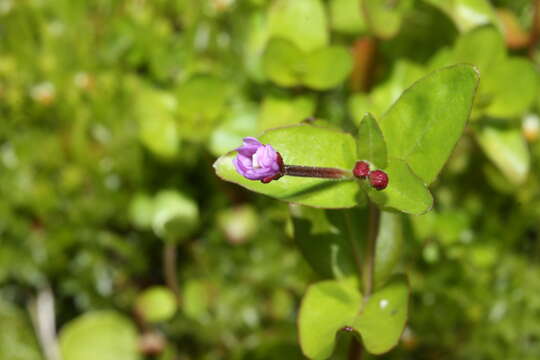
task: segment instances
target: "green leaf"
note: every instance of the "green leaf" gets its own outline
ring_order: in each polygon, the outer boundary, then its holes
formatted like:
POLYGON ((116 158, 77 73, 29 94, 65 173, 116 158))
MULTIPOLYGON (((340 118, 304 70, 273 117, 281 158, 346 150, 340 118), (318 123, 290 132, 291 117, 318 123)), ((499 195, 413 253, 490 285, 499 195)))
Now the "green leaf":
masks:
POLYGON ((385 140, 377 122, 373 116, 369 113, 364 115, 364 117, 360 123, 357 138, 357 158, 363 160, 367 160, 379 168, 385 168, 387 165, 387 152, 385 140))
POLYGON ((41 360, 42 358, 38 344, 35 338, 33 329, 29 320, 24 311, 7 302, 0 300, 0 321, 3 331, 0 331, 0 359, 7 360, 41 360))
POLYGON ((331 0, 329 5, 331 24, 332 29, 338 32, 348 34, 357 34, 365 31, 366 27, 362 15, 361 2, 358 0, 331 0))
POLYGON ((315 102, 313 97, 307 96, 300 96, 292 98, 272 96, 268 96, 262 102, 258 125, 260 130, 264 130, 277 127, 296 124, 313 115, 315 108, 315 102))
POLYGON ((327 359, 332 354, 334 347, 336 334, 338 330, 345 326, 349 326, 361 307, 362 303, 362 296, 357 289, 357 285, 355 279, 350 279, 346 280, 338 281, 333 280, 316 283, 309 287, 302 301, 298 318, 299 338, 302 350, 305 356, 311 359, 327 359))
POLYGON ((318 48, 326 46, 329 40, 328 27, 325 11, 321 0, 276 0, 270 8, 269 19, 269 27, 270 37, 279 37, 290 40, 294 44, 303 51, 312 51, 318 48))
POLYGON ((537 96, 537 92, 538 74, 531 62, 521 58, 513 57, 497 64, 492 70, 486 78, 485 89, 490 91, 490 103, 485 110, 485 114, 492 117, 505 118, 517 117, 521 115, 530 108, 537 96))
POLYGON ((387 279, 391 276, 402 256, 403 244, 403 228, 402 215, 388 212, 382 212, 380 220, 379 231, 376 243, 375 260, 375 287, 378 287, 386 283, 387 279))
POLYGON ((527 178, 530 168, 530 154, 526 143, 519 129, 501 127, 494 124, 486 124, 477 131, 477 139, 480 145, 486 154, 513 185, 521 185, 527 178))
POLYGON ((410 1, 401 1, 396 3, 392 2, 376 0, 363 0, 363 8, 367 23, 369 28, 376 36, 384 39, 388 39, 394 37, 400 29, 404 14, 410 7, 410 1))
MULTIPOLYGON (((324 179, 306 178, 287 176, 267 184, 256 181, 249 180, 237 173, 231 160, 237 155, 234 151, 219 158, 214 165, 217 175, 223 179, 240 185, 250 190, 282 200, 320 208, 349 208, 363 202, 363 195, 355 181, 336 181, 324 179)), ((293 126, 270 130, 265 133, 258 139, 263 143, 272 145, 282 156, 286 164, 297 165, 341 168, 346 170, 354 168, 356 143, 351 135, 340 131, 304 124, 293 126)))
POLYGON ((498 23, 495 11, 491 4, 486 0, 425 0, 440 8, 448 14, 453 20, 461 32, 466 32, 476 27, 490 23, 494 24, 498 23))
POLYGON ((376 355, 384 353, 396 346, 404 329, 407 320, 408 310, 409 287, 405 276, 397 276, 390 283, 370 296, 368 301, 354 321, 353 328, 359 332, 362 338, 364 346, 368 352, 376 355))
POLYGON ((186 282, 183 291, 183 303, 182 310, 189 318, 201 321, 206 315, 210 297, 207 287, 205 283, 199 280, 190 279, 186 282))
POLYGON ((469 117, 478 82, 478 74, 474 67, 467 65, 456 65, 435 71, 421 79, 404 92, 398 100, 383 117, 379 123, 387 144, 388 156, 405 161, 413 172, 426 184, 433 182, 450 155, 457 141, 461 135, 469 117))
POLYGON ((431 193, 424 184, 411 170, 405 161, 389 157, 388 160, 388 167, 384 169, 389 177, 388 187, 381 191, 379 191, 362 182, 364 189, 368 194, 369 198, 383 209, 396 210, 411 214, 422 214, 430 210, 433 204, 433 199, 431 193))
POLYGON ((152 198, 146 194, 142 193, 137 193, 131 201, 129 211, 131 221, 137 228, 141 229, 145 229, 150 227, 153 219, 154 213, 154 202, 152 198))
POLYGON ((315 272, 327 278, 335 278, 339 279, 357 274, 358 267, 353 255, 361 256, 358 250, 362 247, 367 227, 367 212, 365 208, 358 208, 343 210, 326 210, 290 205, 294 228, 294 238, 303 255, 315 272))
POLYGON ((138 352, 137 333, 134 324, 127 318, 113 311, 97 311, 95 312, 89 312, 67 323, 61 331, 59 339, 61 353, 64 360, 115 360, 119 359, 128 360, 134 360, 141 359, 138 352))
POLYGON ((304 70, 302 65, 303 59, 306 55, 297 47, 291 42, 285 39, 277 38, 273 38, 269 42, 264 54, 263 61, 263 67, 266 74, 272 81, 281 86, 288 87, 298 85, 301 83, 304 70))
POLYGON ((177 309, 177 302, 174 293, 164 286, 154 286, 145 290, 137 297, 135 306, 137 310, 138 314, 142 315, 145 320, 149 322, 160 322, 168 320, 173 317, 177 309))
POLYGON ((154 211, 152 223, 152 227, 155 233, 163 239, 167 241, 177 242, 185 239, 191 235, 198 225, 199 221, 199 213, 197 205, 193 200, 174 190, 162 190, 156 196, 154 203, 154 211))
POLYGON ((322 90, 333 88, 345 80, 352 70, 353 66, 353 61, 350 52, 345 48, 341 46, 329 46, 317 50, 309 54, 305 58, 305 69, 304 84, 313 89, 322 90))

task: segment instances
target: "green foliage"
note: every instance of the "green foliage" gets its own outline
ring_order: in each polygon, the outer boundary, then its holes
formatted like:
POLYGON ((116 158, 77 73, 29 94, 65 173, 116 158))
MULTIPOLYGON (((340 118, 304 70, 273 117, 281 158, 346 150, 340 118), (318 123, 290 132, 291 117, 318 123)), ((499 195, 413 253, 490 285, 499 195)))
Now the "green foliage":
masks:
POLYGON ((135 305, 136 310, 146 321, 153 322, 157 322, 166 321, 173 317, 177 309, 177 301, 173 292, 164 286, 155 286, 145 290, 137 297, 135 305))

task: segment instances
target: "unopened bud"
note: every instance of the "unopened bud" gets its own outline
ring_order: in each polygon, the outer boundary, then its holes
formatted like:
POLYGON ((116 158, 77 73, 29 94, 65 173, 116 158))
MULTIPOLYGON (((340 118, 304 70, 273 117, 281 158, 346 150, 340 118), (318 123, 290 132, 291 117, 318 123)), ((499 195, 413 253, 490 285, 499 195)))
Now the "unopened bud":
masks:
POLYGON ((353 170, 353 173, 355 177, 365 179, 369 175, 370 169, 370 165, 365 161, 357 161, 355 166, 353 170))
POLYGON ((369 173, 369 179, 370 183, 374 188, 378 190, 382 190, 386 188, 388 184, 388 178, 387 174, 383 171, 379 170, 377 170, 369 173))

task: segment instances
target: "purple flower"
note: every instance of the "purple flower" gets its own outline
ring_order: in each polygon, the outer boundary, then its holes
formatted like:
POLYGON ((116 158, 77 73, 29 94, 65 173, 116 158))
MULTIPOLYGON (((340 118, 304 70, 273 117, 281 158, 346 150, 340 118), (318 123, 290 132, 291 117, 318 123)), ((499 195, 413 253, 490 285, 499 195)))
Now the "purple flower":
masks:
POLYGON ((260 180, 266 183, 277 179, 283 175, 283 162, 279 153, 270 145, 265 145, 261 143, 256 139, 252 137, 247 137, 243 139, 243 145, 236 149, 238 155, 233 159, 233 163, 238 173, 250 180, 260 180))

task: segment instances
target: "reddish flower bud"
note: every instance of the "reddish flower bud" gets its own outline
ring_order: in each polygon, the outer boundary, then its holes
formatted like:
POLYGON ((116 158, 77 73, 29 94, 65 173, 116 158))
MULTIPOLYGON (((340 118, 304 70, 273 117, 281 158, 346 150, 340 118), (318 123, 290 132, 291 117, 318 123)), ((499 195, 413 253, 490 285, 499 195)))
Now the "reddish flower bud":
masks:
POLYGON ((388 183, 388 177, 387 175, 384 171, 378 170, 369 173, 369 179, 370 183, 374 188, 378 190, 382 190, 387 187, 388 183))
POLYGON ((364 179, 368 176, 370 171, 370 167, 368 163, 364 161, 357 161, 355 166, 353 170, 353 173, 355 177, 364 179))

